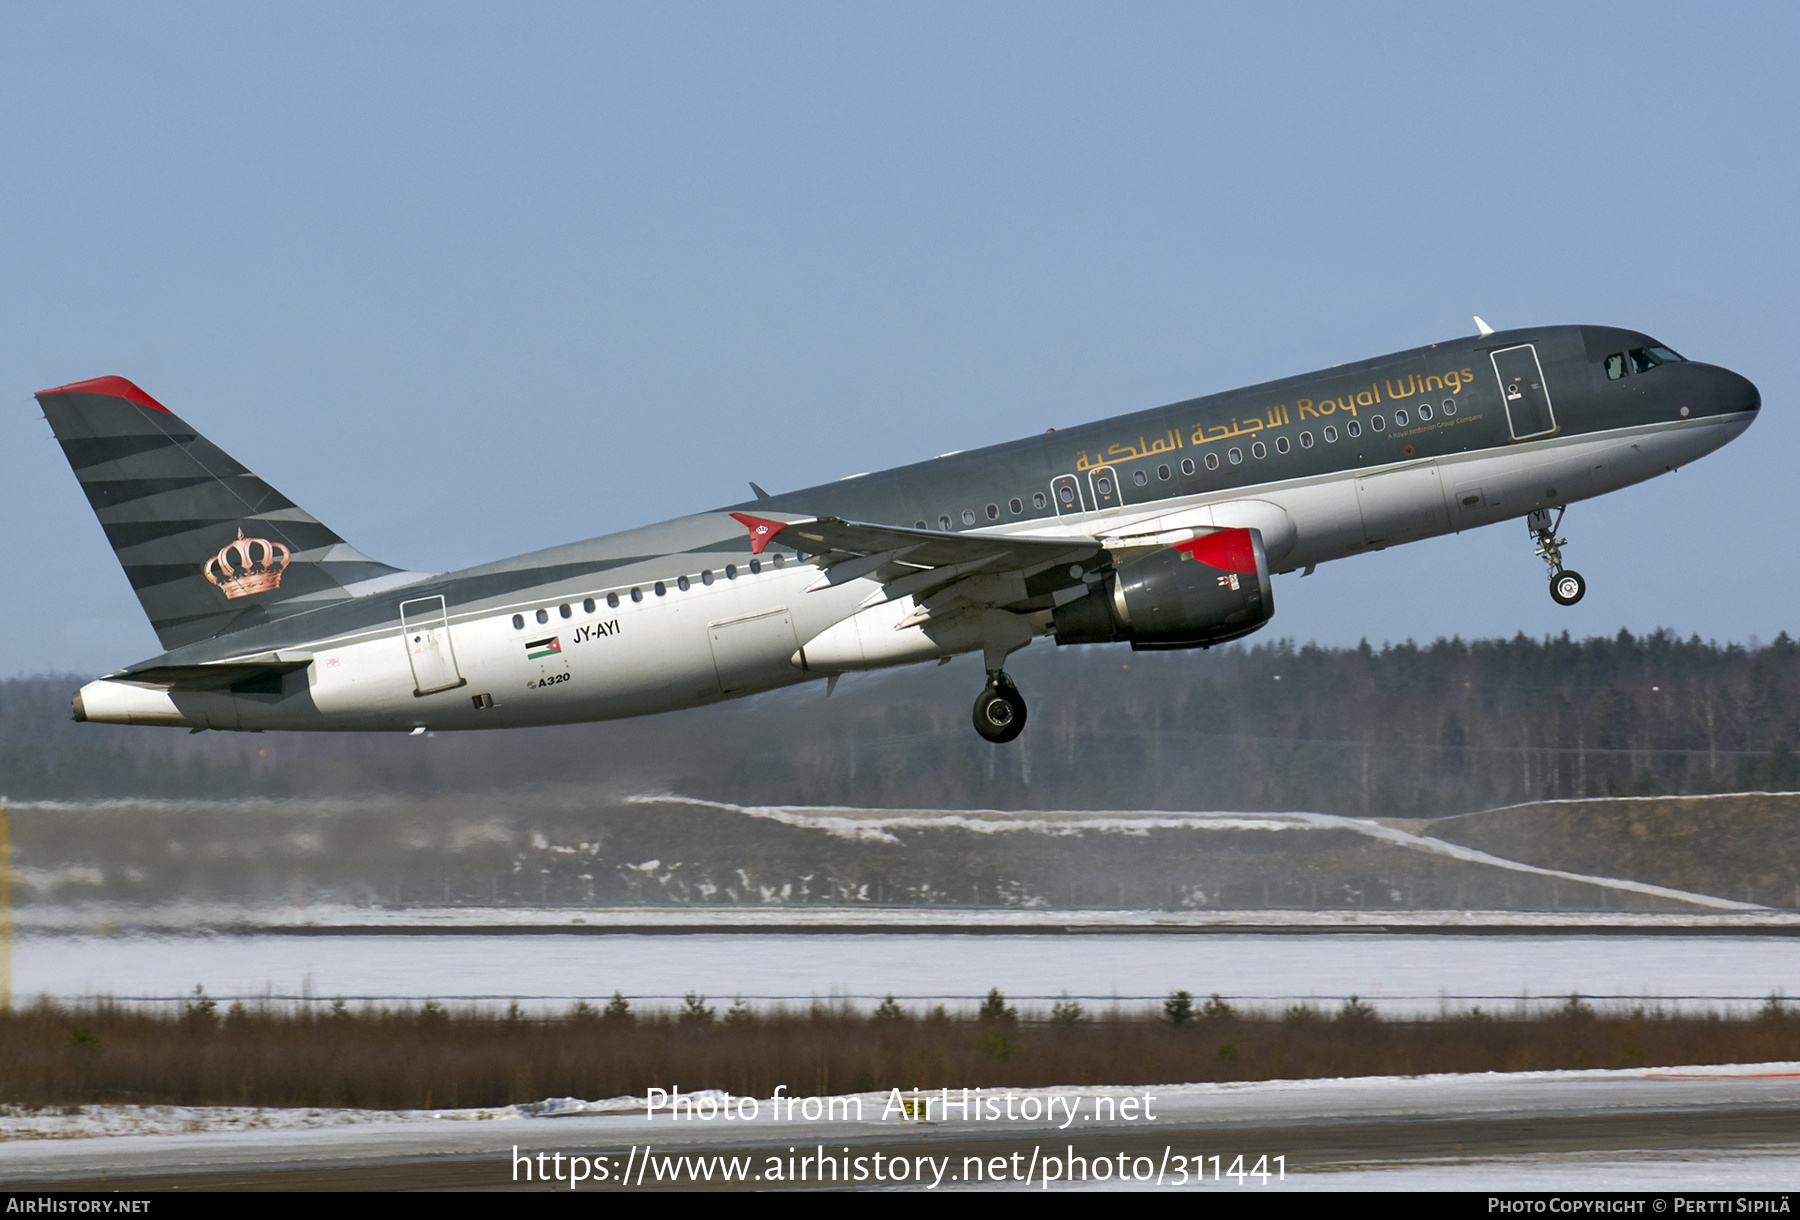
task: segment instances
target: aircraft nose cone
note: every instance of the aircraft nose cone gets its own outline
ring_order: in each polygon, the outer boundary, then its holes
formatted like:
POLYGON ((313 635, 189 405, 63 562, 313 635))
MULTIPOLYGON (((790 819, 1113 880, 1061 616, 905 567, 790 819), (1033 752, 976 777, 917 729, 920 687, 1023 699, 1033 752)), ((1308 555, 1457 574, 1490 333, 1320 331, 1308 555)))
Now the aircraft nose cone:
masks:
POLYGON ((1741 385, 1747 410, 1760 410, 1761 402, 1760 393, 1756 386, 1746 378, 1733 374, 1741 385))
POLYGON ((1761 399, 1757 387, 1745 377, 1726 369, 1716 369, 1714 390, 1715 408, 1721 412, 1760 411, 1761 399))

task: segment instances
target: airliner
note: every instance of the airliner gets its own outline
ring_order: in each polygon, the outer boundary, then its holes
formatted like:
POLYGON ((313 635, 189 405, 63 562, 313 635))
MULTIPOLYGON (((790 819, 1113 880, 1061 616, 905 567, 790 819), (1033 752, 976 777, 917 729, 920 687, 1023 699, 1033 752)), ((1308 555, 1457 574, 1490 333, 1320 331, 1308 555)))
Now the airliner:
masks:
POLYGON ((372 559, 221 450, 130 380, 108 375, 35 395, 165 652, 84 685, 73 697, 74 720, 219 730, 447 731, 596 721, 688 708, 818 679, 834 686, 840 674, 981 653, 988 680, 973 705, 974 728, 992 743, 1013 741, 1026 725, 1027 704, 1004 667, 1009 656, 1043 635, 1064 646, 1120 642, 1141 650, 1205 648, 1254 633, 1274 615, 1272 577, 1408 542, 1523 517, 1557 603, 1579 602, 1586 582, 1563 564, 1565 506, 1650 479, 1716 450, 1745 430, 1761 410, 1757 387, 1731 370, 1689 360, 1642 332, 1586 325, 1496 331, 1477 318, 1477 335, 829 483, 740 503, 450 573, 412 572, 372 559))

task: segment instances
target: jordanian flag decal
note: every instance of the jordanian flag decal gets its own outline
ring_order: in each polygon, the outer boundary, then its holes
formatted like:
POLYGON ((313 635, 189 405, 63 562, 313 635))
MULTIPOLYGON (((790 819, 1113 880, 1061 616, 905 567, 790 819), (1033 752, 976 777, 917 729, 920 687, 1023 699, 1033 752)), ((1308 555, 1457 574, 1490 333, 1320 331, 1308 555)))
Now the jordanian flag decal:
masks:
POLYGON ((525 643, 528 659, 535 659, 560 654, 561 650, 560 638, 555 636, 525 643))

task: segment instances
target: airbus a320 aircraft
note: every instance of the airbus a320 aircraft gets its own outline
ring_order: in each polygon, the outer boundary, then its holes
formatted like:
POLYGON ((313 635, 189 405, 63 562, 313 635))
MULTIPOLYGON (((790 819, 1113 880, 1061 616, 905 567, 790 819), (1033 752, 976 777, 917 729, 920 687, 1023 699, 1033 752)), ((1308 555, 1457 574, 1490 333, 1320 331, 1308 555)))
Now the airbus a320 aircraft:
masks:
POLYGON ((1126 641, 1135 649, 1202 648, 1256 632, 1274 613, 1271 576, 1406 542, 1524 516, 1558 603, 1580 601, 1585 582, 1562 564, 1563 507, 1670 471, 1724 445, 1750 425, 1761 407, 1756 386, 1730 370, 1689 361, 1641 332, 1581 325, 1495 332, 1478 319, 1479 335, 793 492, 747 502, 443 575, 405 571, 367 557, 126 379, 103 376, 36 395, 166 653, 87 684, 73 698, 75 720, 227 730, 449 730, 555 724, 665 712, 856 671, 981 652, 989 680, 974 704, 974 728, 994 743, 1017 738, 1027 707, 1003 664, 1039 635, 1063 645, 1126 641))

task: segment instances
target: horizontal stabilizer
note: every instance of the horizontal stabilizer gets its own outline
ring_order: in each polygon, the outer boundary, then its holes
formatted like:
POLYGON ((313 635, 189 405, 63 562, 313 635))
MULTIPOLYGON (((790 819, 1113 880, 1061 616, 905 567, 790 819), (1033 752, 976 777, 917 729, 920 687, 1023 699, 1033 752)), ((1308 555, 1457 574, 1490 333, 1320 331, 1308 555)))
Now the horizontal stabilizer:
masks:
POLYGON ((209 691, 229 689, 238 693, 280 693, 281 680, 286 674, 304 670, 312 663, 309 655, 298 659, 266 660, 188 665, 149 666, 108 676, 112 680, 187 691, 209 691))

